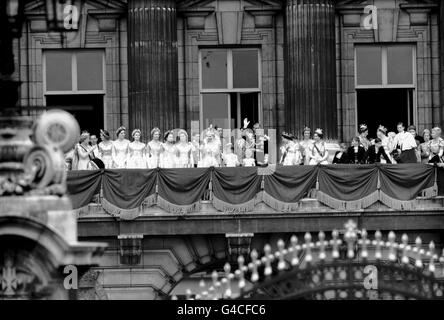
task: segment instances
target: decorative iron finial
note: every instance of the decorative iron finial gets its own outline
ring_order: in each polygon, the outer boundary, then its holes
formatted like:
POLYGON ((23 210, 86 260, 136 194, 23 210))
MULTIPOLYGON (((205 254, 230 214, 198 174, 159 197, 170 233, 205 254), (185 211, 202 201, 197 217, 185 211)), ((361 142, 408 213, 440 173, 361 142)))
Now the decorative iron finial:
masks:
POLYGON ((225 296, 227 297, 231 297, 232 293, 231 288, 231 282, 232 274, 230 273, 231 269, 231 267, 229 263, 224 264, 225 278, 222 280, 226 280, 226 285, 225 296))
POLYGON ((264 275, 267 276, 271 275, 272 274, 271 259, 272 261, 271 250, 271 246, 267 244, 264 248, 264 256, 262 259, 265 265, 264 275))
POLYGON ((242 289, 245 287, 245 281, 244 272, 245 265, 244 267, 245 260, 243 256, 241 254, 238 258, 238 262, 239 268, 237 274, 239 280, 238 285, 239 288, 242 289))
POLYGON ((375 232, 375 239, 373 242, 374 245, 376 246, 375 251, 375 259, 378 260, 382 259, 382 255, 381 246, 383 245, 382 236, 381 232, 379 230, 375 232))
POLYGON ((291 265, 294 266, 298 265, 299 264, 299 260, 298 253, 299 255, 300 246, 296 243, 298 243, 298 238, 294 235, 293 235, 290 240, 291 242, 292 256, 291 265))
POLYGON ((252 273, 251 280, 252 282, 256 282, 259 280, 259 276, 257 268, 258 266, 258 254, 256 250, 254 249, 253 249, 250 254, 252 261, 250 264, 252 267, 252 273))
POLYGON ((391 231, 388 236, 388 244, 389 250, 388 259, 391 261, 396 261, 396 246, 395 242, 396 238, 395 233, 392 231, 391 231))
POLYGON ((281 239, 280 239, 277 244, 279 250, 278 255, 279 253, 279 257, 278 270, 282 270, 286 269, 285 254, 285 244, 283 240, 281 239))
POLYGON ((311 252, 311 247, 312 243, 311 242, 312 238, 310 233, 308 232, 307 232, 304 237, 305 241, 305 248, 306 252, 305 259, 307 263, 311 263, 311 262, 313 259, 311 252))
POLYGON ((341 244, 341 240, 337 239, 339 238, 339 233, 337 230, 333 230, 332 233, 332 237, 333 239, 331 240, 332 246, 332 255, 333 259, 335 259, 339 258, 339 245, 341 244))
POLYGON ((416 246, 414 249, 414 250, 417 254, 416 257, 417 257, 415 261, 415 266, 419 268, 422 268, 423 265, 421 257, 421 251, 422 241, 420 237, 417 237, 415 241, 416 246))
POLYGON ((325 240, 325 233, 322 231, 320 231, 318 236, 319 240, 319 259, 322 261, 326 259, 326 256, 325 247, 328 243, 325 240))
POLYGON ((431 273, 435 273, 435 258, 436 260, 435 253, 435 245, 433 241, 431 241, 429 245, 429 253, 431 257, 430 258, 429 266, 429 270, 431 273))
POLYGON ((410 249, 408 243, 408 238, 407 234, 403 234, 402 239, 402 245, 401 245, 403 250, 402 255, 402 260, 401 258, 402 263, 407 264, 409 263, 409 258, 407 255, 408 250, 410 249))
POLYGON ((347 243, 347 256, 350 260, 354 258, 354 246, 357 239, 356 224, 351 220, 349 220, 345 225, 346 231, 344 235, 344 239, 347 243))
POLYGON ((363 239, 359 240, 359 244, 360 243, 362 248, 361 251, 361 258, 365 260, 368 258, 368 251, 367 247, 370 242, 367 238, 367 232, 364 228, 361 233, 361 238, 363 239))

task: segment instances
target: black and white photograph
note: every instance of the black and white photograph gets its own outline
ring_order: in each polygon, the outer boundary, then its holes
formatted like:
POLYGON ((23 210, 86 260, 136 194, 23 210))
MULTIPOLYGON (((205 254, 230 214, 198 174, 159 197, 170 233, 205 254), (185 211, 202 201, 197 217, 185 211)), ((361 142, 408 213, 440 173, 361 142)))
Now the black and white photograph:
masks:
POLYGON ((444 0, 0 0, 0 300, 143 300, 164 310, 166 318, 264 318, 294 307, 294 303, 277 306, 270 301, 345 300, 444 300, 444 78, 444 0))

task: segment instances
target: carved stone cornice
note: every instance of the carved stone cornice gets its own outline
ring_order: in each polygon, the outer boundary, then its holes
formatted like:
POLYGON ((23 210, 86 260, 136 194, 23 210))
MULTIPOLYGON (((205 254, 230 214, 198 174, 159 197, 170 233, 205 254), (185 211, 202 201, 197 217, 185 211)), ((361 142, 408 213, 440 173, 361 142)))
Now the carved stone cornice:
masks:
POLYGON ((215 8, 213 7, 200 7, 198 8, 183 8, 178 10, 178 14, 182 16, 186 19, 188 29, 204 29, 205 21, 206 17, 215 12, 215 8))

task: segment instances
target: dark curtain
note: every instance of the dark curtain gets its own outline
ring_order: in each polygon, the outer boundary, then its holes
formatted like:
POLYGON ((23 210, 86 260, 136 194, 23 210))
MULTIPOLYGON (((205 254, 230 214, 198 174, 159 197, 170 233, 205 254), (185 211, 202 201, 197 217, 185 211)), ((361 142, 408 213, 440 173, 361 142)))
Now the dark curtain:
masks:
POLYGON ((103 198, 118 208, 125 209, 134 209, 140 207, 145 199, 155 194, 156 176, 157 178, 156 170, 139 170, 135 169, 131 170, 120 169, 118 170, 105 170, 102 181, 103 187, 103 198))
POLYGON ((343 201, 356 201, 368 196, 377 191, 378 176, 377 173, 377 167, 373 165, 331 165, 327 166, 319 166, 319 191, 324 193, 333 198, 342 200, 343 201))
POLYGON ((183 169, 160 169, 158 177, 158 196, 172 204, 179 206, 187 206, 199 202, 208 187, 210 179, 210 168, 185 168, 183 169))
POLYGON ((264 191, 273 198, 279 201, 287 203, 295 203, 302 199, 311 189, 315 189, 318 171, 318 167, 312 166, 277 166, 275 172, 271 175, 265 175, 264 191))
POLYGON ((73 208, 76 209, 86 206, 92 202, 94 195, 98 194, 100 190, 102 175, 103 171, 99 170, 83 170, 79 171, 69 171, 67 177, 67 185, 68 195, 72 202, 73 208))
POLYGON ((214 168, 213 175, 212 184, 214 196, 218 199, 229 204, 240 204, 248 202, 256 197, 257 193, 260 193, 262 177, 257 174, 257 167, 239 167, 237 168, 214 168))
POLYGON ((380 190, 386 195, 397 200, 406 201, 415 199, 422 190, 433 187, 435 174, 434 176, 435 169, 433 166, 425 164, 398 164, 394 165, 382 165, 379 167, 380 171, 380 190))

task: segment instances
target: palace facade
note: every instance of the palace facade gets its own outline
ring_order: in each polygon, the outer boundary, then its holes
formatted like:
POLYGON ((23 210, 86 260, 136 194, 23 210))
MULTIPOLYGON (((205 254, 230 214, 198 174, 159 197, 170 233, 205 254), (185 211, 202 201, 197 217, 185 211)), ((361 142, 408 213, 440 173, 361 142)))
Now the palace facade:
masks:
MULTIPOLYGON (((359 123, 367 123, 372 137, 381 123, 394 132, 397 121, 417 125, 418 132, 444 123, 444 42, 444 1, 436 0, 336 0, 93 0, 79 1, 80 18, 74 32, 48 32, 45 20, 44 1, 36 0, 26 4, 26 21, 21 39, 15 41, 16 79, 21 81, 19 106, 23 115, 37 116, 44 110, 55 108, 67 110, 77 118, 82 129, 98 135, 100 127, 113 133, 121 125, 142 130, 144 140, 150 139, 149 132, 155 127, 165 130, 182 127, 192 134, 207 128, 210 123, 228 129, 240 128, 245 117, 262 125, 265 130, 290 131, 300 136, 304 127, 323 128, 329 140, 349 142, 356 134, 359 123)), ((124 218, 124 211, 103 206, 102 197, 77 210, 79 239, 109 244, 99 266, 91 271, 90 285, 98 297, 113 299, 157 299, 172 295, 185 295, 186 288, 196 288, 201 277, 210 280, 210 270, 221 269, 226 260, 235 263, 238 254, 248 255, 254 247, 261 251, 265 243, 275 243, 280 238, 289 239, 293 232, 302 238, 305 232, 330 231, 341 228, 350 217, 369 230, 408 232, 412 243, 419 234, 425 243, 432 239, 441 248, 444 222, 442 197, 420 199, 408 208, 394 209, 378 201, 364 209, 336 210, 307 195, 295 208, 286 211, 274 209, 263 203, 256 204, 246 213, 229 213, 214 207, 210 198, 202 199, 199 210, 185 215, 153 205, 142 205, 135 216, 124 218)))

